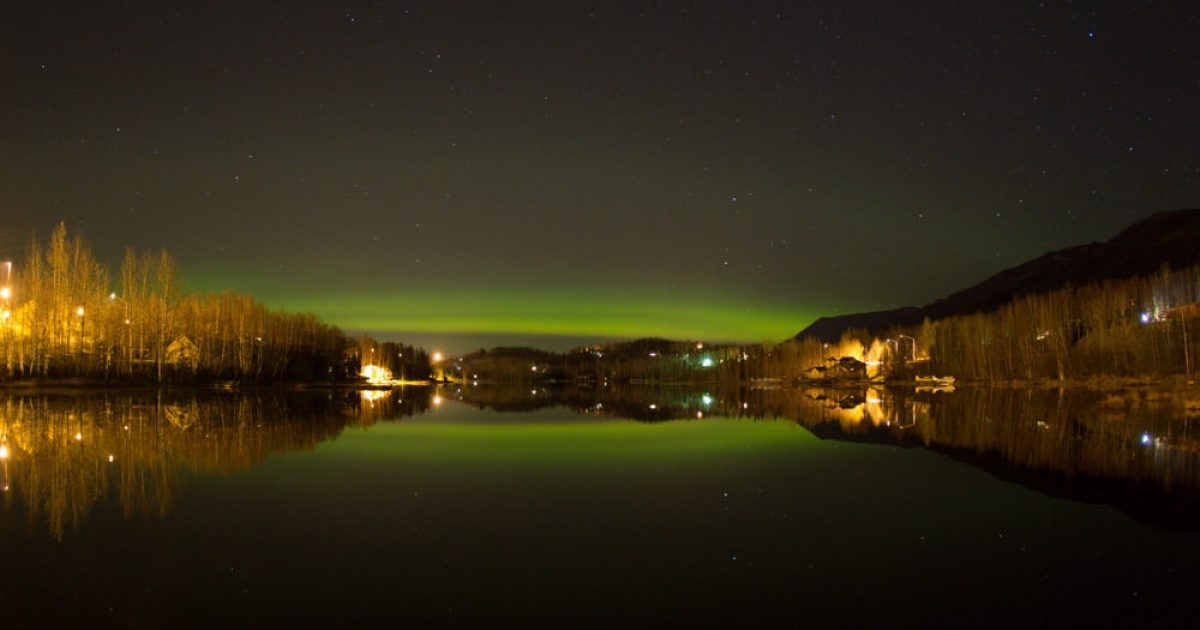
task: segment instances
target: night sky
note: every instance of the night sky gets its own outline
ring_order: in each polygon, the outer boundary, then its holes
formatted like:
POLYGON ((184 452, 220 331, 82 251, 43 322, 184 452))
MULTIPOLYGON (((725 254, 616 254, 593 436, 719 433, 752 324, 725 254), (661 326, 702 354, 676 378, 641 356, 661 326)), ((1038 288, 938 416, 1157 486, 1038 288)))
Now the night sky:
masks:
POLYGON ((783 340, 820 315, 924 303, 1051 249, 1109 238, 1125 225, 1159 210, 1200 206, 1200 2, 779 2, 554 2, 4 3, 0 8, 0 259, 20 260, 31 232, 44 236, 59 219, 82 232, 114 269, 124 247, 170 249, 191 289, 249 291, 272 306, 312 311, 347 330, 457 351, 510 342, 564 349, 582 340, 650 335, 737 341, 783 340))

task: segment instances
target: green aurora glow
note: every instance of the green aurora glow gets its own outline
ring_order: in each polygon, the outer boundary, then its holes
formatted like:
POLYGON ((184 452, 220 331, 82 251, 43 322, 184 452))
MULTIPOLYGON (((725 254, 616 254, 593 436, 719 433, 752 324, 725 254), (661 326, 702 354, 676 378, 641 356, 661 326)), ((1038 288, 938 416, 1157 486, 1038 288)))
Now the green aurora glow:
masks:
POLYGON ((759 295, 730 295, 695 289, 657 289, 642 282, 623 286, 605 286, 593 283, 577 287, 559 279, 531 288, 515 283, 484 286, 462 282, 432 285, 419 279, 399 280, 382 287, 363 287, 361 283, 343 284, 304 273, 287 276, 248 276, 243 272, 214 270, 205 275, 187 274, 189 287, 216 292, 233 284, 233 290, 250 292, 272 308, 281 308, 290 312, 310 312, 352 334, 364 332, 387 339, 409 340, 412 336, 451 344, 453 352, 470 350, 468 338, 492 345, 505 337, 535 337, 573 340, 654 337, 747 343, 782 340, 794 334, 822 313, 759 295), (340 287, 328 292, 312 292, 295 278, 312 279, 312 285, 340 287))
POLYGON ((798 331, 814 315, 778 308, 712 302, 696 298, 675 299, 589 293, 585 295, 446 291, 408 296, 381 296, 367 293, 324 296, 287 295, 270 298, 269 304, 291 311, 312 312, 348 331, 370 331, 375 334, 434 333, 451 336, 462 333, 481 334, 632 338, 650 336, 674 338, 749 342, 784 339, 798 331))

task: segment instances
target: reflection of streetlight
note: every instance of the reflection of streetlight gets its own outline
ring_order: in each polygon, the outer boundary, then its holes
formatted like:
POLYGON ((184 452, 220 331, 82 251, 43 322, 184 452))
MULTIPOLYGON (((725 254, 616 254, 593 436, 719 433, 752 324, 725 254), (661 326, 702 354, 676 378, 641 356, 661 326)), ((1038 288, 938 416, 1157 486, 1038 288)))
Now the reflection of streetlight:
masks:
POLYGON ((10 489, 9 482, 8 464, 9 452, 7 444, 0 444, 0 461, 2 461, 3 465, 4 484, 2 488, 5 493, 10 489))
POLYGON ((11 330, 9 321, 11 316, 10 307, 10 301, 12 297, 12 291, 10 287, 11 279, 12 263, 7 260, 4 264, 6 268, 6 275, 3 286, 0 286, 0 300, 4 301, 0 309, 0 319, 4 326, 5 363, 7 368, 11 370, 10 345, 10 336, 11 330))

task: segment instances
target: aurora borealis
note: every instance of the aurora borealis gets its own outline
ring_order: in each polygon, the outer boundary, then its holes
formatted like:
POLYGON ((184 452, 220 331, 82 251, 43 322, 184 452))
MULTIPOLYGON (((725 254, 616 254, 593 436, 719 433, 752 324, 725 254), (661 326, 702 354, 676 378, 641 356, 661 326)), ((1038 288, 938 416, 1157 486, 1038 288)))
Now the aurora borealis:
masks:
POLYGON ((1044 252, 1109 236, 1157 210, 1194 206, 1200 195, 1198 11, 1189 3, 826 3, 704 2, 615 5, 569 2, 258 3, 217 7, 191 1, 151 7, 46 2, 0 9, 0 260, 21 261, 29 234, 45 235, 60 220, 83 232, 113 269, 124 247, 170 249, 192 289, 249 291, 273 307, 310 311, 347 330, 457 351, 510 342, 560 349, 585 340, 651 336, 751 342, 786 338, 820 315, 928 302, 1044 252))

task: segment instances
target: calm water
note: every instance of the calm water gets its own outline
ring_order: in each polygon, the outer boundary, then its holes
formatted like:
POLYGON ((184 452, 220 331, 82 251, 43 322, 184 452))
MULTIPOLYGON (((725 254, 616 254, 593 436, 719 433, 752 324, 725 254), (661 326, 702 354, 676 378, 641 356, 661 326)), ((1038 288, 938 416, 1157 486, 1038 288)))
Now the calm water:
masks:
POLYGON ((0 515, 0 617, 6 627, 77 625, 152 627, 308 624, 510 625, 545 620, 576 625, 906 622, 917 624, 1190 623, 1200 570, 1200 395, 1050 390, 875 391, 701 390, 644 387, 557 390, 480 388, 383 392, 32 394, 0 395, 0 451, 4 509, 0 515))

